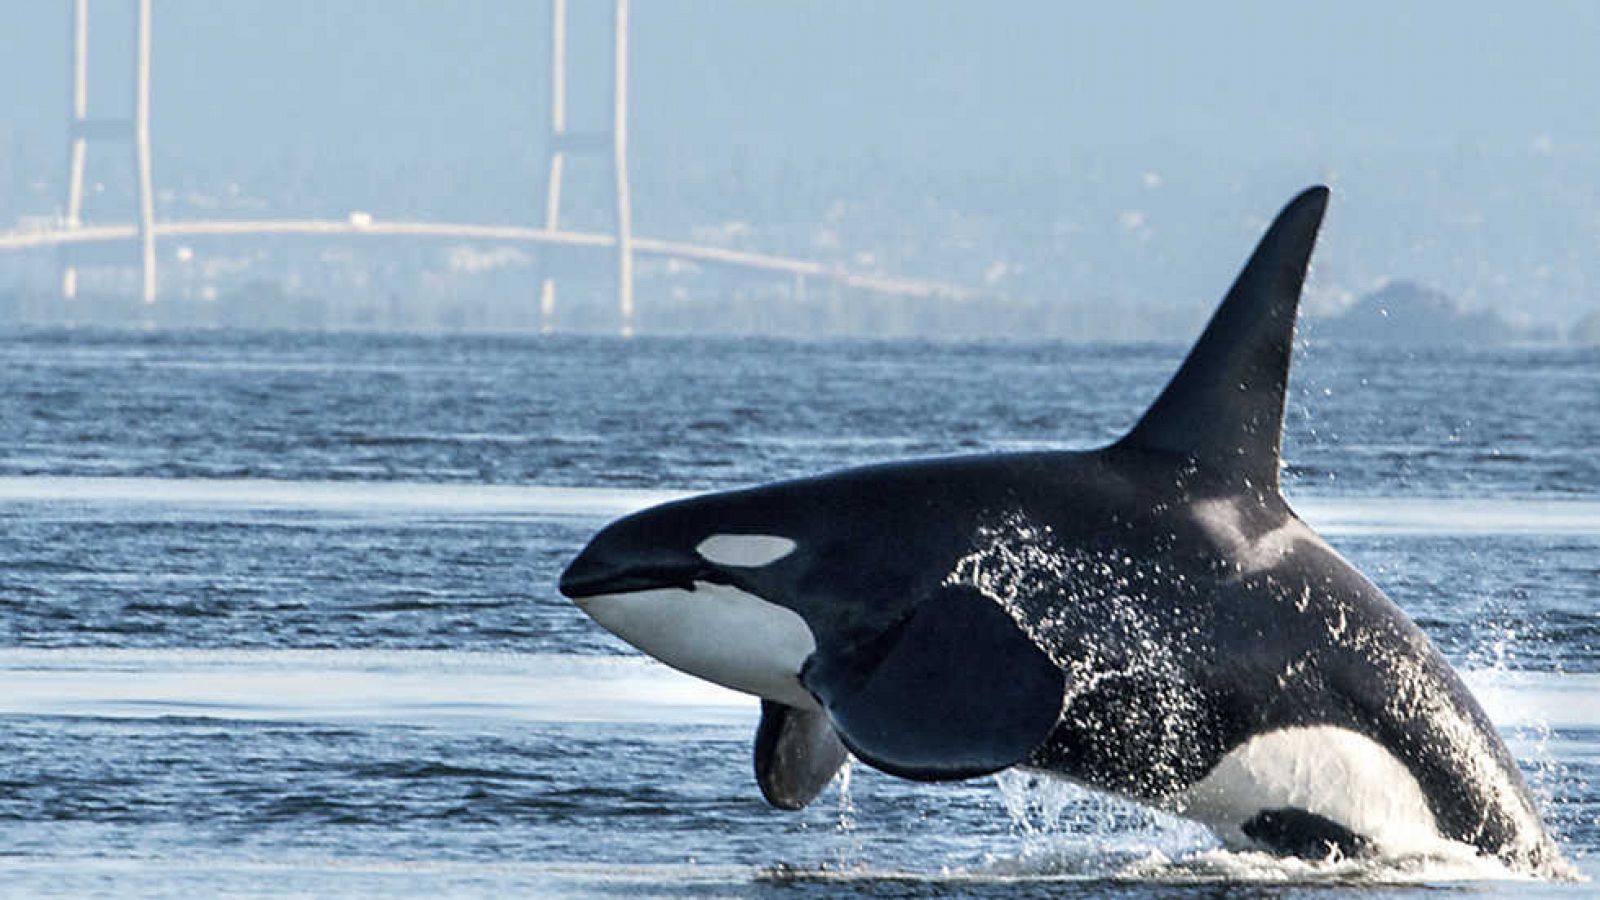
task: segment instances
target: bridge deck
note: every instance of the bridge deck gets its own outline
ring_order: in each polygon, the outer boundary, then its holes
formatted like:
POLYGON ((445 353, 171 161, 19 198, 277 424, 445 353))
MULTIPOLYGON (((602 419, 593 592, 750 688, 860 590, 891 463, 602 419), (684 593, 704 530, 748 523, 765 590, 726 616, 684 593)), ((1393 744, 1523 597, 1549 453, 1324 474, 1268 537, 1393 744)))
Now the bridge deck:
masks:
MULTIPOLYGON (((323 235, 328 236, 406 236, 494 241, 585 248, 615 248, 617 237, 602 233, 542 229, 522 226, 392 221, 355 222, 331 219, 299 220, 200 220, 157 223, 154 228, 156 238, 219 236, 323 235)), ((631 242, 636 253, 829 281, 857 288, 891 294, 922 297, 966 298, 971 293, 961 286, 935 281, 892 277, 859 272, 820 263, 765 254, 635 236, 631 242)), ((93 225, 67 229, 0 232, 0 250, 18 250, 62 245, 135 240, 138 231, 133 225, 93 225)))

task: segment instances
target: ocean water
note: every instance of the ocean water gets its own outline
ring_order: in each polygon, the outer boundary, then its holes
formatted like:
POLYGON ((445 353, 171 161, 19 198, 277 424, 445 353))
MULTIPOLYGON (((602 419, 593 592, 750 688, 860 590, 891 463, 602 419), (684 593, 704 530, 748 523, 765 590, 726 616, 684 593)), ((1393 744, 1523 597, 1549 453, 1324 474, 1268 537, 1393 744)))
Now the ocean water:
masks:
MULTIPOLYGON (((645 661, 583 617, 553 586, 563 563, 609 518, 673 496, 891 458, 1100 444, 1130 425, 1182 356, 1181 346, 390 337, 47 332, 0 335, 0 833, 0 895, 392 894, 723 897, 932 896, 1407 896, 1446 889, 1478 896, 1590 896, 1595 883, 1531 884, 1474 859, 1301 863, 1220 850, 1204 828, 1020 773, 947 785, 914 785, 856 766, 805 812, 776 812, 759 799, 749 757, 756 703, 645 661)), ((1463 674, 1507 737, 1568 857, 1592 880, 1600 866, 1600 352, 1575 350, 1399 351, 1311 345, 1300 349, 1288 419, 1286 490, 1300 513, 1416 618, 1463 674)))

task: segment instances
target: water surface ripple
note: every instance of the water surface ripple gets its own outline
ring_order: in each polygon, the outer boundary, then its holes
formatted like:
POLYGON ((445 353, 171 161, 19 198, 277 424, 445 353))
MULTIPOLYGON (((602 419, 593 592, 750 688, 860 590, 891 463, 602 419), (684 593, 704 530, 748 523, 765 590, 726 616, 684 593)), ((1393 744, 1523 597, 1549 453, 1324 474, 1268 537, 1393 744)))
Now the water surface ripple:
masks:
MULTIPOLYGON (((950 785, 912 785, 857 767, 805 812, 780 814, 761 803, 749 769, 754 703, 648 663, 586 620, 553 589, 562 564, 608 518, 678 495, 898 457, 1101 444, 1130 424, 1182 355, 1178 346, 478 338, 44 332, 0 335, 0 745, 0 892, 10 895, 403 894, 586 896, 1243 896, 1408 895, 1470 880, 1473 895, 1585 897, 1594 885, 1528 885, 1456 859, 1314 866, 1219 851, 1202 828, 1019 774, 950 785)), ((1288 413, 1286 489, 1301 514, 1413 615, 1459 668, 1504 732, 1568 852, 1591 877, 1600 875, 1600 386, 1600 352, 1588 350, 1394 351, 1314 345, 1302 349, 1288 413)))

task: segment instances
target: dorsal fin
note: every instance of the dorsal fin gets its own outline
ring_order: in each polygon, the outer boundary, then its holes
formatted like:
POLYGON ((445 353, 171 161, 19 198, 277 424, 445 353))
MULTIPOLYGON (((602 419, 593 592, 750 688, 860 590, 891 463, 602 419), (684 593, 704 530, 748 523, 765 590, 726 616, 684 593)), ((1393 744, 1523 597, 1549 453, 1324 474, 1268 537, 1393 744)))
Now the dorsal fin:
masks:
POLYGON ((1171 452, 1193 458, 1198 464, 1260 491, 1277 491, 1280 443, 1286 388, 1299 298, 1316 236, 1327 205, 1329 189, 1319 186, 1304 191, 1286 206, 1269 228, 1176 375, 1119 446, 1171 452))

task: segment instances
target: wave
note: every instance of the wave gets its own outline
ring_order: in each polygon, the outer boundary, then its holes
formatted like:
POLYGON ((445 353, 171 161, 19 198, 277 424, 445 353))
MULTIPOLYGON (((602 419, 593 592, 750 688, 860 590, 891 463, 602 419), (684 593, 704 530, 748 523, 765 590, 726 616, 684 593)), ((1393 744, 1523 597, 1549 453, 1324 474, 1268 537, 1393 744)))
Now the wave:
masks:
POLYGON ((192 854, 177 858, 112 858, 92 856, 7 856, 0 870, 0 888, 12 888, 21 896, 105 896, 108 883, 117 885, 116 895, 367 896, 508 896, 591 896, 618 893, 654 895, 665 885, 695 897, 702 889, 751 883, 759 878, 759 870, 750 866, 700 864, 641 864, 549 861, 544 862, 326 857, 312 856, 281 858, 235 857, 192 854))
POLYGON ((216 884, 245 883, 259 887, 263 878, 312 876, 322 889, 347 888, 363 883, 408 893, 428 891, 430 884, 455 883, 478 887, 519 885, 542 893, 553 890, 587 892, 652 888, 689 892, 735 890, 789 896, 795 888, 807 886, 866 895, 964 895, 972 892, 1035 895, 1029 888, 1071 887, 1101 895, 1146 896, 1151 885, 1208 885, 1337 886, 1436 885, 1474 881, 1530 881, 1487 859, 1470 855, 1358 860, 1303 861, 1258 853, 1205 849, 1170 858, 1160 850, 1109 852, 1087 844, 1076 849, 976 866, 931 871, 862 865, 804 867, 697 863, 659 864, 571 861, 496 861, 309 857, 272 859, 194 856, 182 858, 8 857, 3 881, 37 878, 61 888, 60 879, 112 877, 125 884, 203 879, 216 884))
MULTIPOLYGON (((420 482, 286 481, 259 479, 185 479, 94 477, 17 476, 0 478, 0 503, 103 507, 158 507, 164 510, 235 510, 414 515, 495 515, 595 519, 611 518, 693 494, 693 490, 420 482)), ((1600 534, 1600 500, 1584 498, 1536 498, 1312 497, 1295 498, 1294 505, 1306 521, 1328 535, 1405 535, 1600 534)))
POLYGON ((983 866, 926 872, 867 868, 769 868, 759 872, 756 879, 785 885, 815 883, 867 894, 869 886, 887 884, 922 886, 963 893, 998 888, 1059 885, 1092 890, 1092 895, 1114 895, 1125 892, 1140 895, 1147 886, 1263 885, 1280 886, 1416 886, 1491 881, 1540 882, 1463 848, 1461 853, 1351 859, 1305 860, 1249 851, 1233 851, 1217 848, 1191 850, 1171 856, 1159 849, 1109 849, 1091 841, 1049 852, 991 862, 983 866))
MULTIPOLYGON (((219 650, 66 648, 52 649, 0 648, 0 678, 8 688, 0 697, 0 715, 69 715, 128 718, 182 715, 253 720, 380 720, 406 722, 476 719, 582 723, 663 723, 742 726, 753 723, 757 700, 681 673, 643 657, 429 651, 331 650, 219 650)), ((1600 730, 1600 675, 1479 669, 1462 672, 1466 681, 1501 728, 1600 730)))
POLYGON ((0 503, 111 507, 156 507, 165 511, 178 510, 301 511, 335 513, 414 515, 511 515, 593 519, 620 516, 642 508, 686 496, 685 492, 646 489, 400 482, 283 481, 263 479, 186 479, 42 476, 38 477, 0 477, 0 503))
POLYGON ((1600 535, 1600 501, 1584 499, 1506 498, 1344 497, 1338 498, 1311 497, 1292 501, 1302 518, 1327 535, 1456 535, 1569 534, 1600 535))
POLYGON ((42 715, 123 718, 185 717, 277 721, 351 721, 448 724, 490 719, 545 723, 737 725, 744 740, 744 726, 754 724, 756 701, 641 658, 416 651, 67 649, 0 649, 0 679, 7 687, 0 699, 0 715, 42 715))

